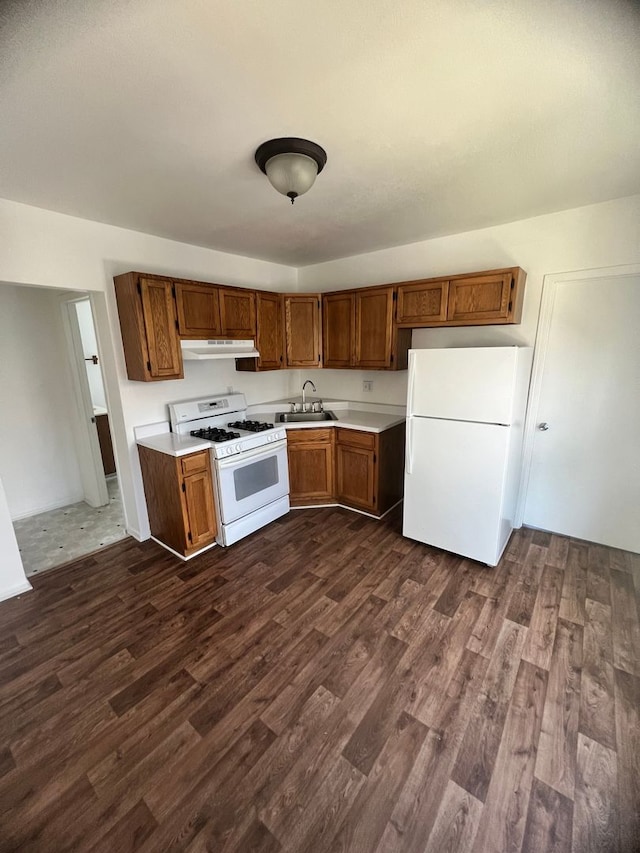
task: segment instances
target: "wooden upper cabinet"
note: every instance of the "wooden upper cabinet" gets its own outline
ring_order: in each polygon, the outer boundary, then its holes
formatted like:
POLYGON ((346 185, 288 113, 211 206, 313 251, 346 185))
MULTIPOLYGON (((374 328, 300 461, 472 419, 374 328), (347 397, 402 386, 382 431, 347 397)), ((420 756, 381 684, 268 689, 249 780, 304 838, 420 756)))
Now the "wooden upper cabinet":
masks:
POLYGON ((452 324, 487 324, 507 322, 514 308, 513 295, 517 280, 512 270, 488 274, 452 279, 449 284, 447 319, 452 324))
POLYGON ((352 366, 354 359, 354 292, 342 292, 331 294, 324 294, 322 298, 323 312, 323 366, 329 368, 347 368, 352 366))
POLYGON ((399 284, 397 291, 397 298, 396 321, 398 325, 412 327, 444 322, 447 316, 448 281, 416 281, 399 284))
POLYGON ((175 282, 175 288, 176 304, 178 320, 178 330, 181 337, 196 339, 206 339, 220 337, 222 332, 220 312, 219 290, 215 285, 203 284, 195 282, 175 282))
POLYGON ((254 339, 256 335, 256 292, 252 290, 246 290, 238 288, 220 287, 219 292, 220 303, 221 331, 223 336, 232 339, 254 339))
POLYGON ((264 293, 260 292, 256 294, 257 308, 257 330, 256 345, 261 357, 257 361, 257 368, 261 370, 269 370, 282 368, 284 363, 284 347, 283 318, 282 313, 283 309, 282 296, 276 293, 264 293))
POLYGON ((526 274, 520 267, 478 273, 450 276, 447 280, 433 279, 400 283, 398 287, 398 296, 396 314, 396 326, 413 328, 420 327, 476 325, 518 323, 521 319, 526 274))
POLYGON ((152 381, 183 378, 182 356, 178 334, 176 309, 172 281, 133 272, 114 277, 114 282, 128 378, 141 381, 152 381))
POLYGON ((393 286, 383 288, 359 289, 355 291, 355 351, 354 366, 361 368, 383 369, 392 367, 392 360, 394 292, 393 286))
POLYGON ((321 366, 321 327, 320 294, 284 294, 284 301, 286 354, 286 367, 317 368, 321 366))

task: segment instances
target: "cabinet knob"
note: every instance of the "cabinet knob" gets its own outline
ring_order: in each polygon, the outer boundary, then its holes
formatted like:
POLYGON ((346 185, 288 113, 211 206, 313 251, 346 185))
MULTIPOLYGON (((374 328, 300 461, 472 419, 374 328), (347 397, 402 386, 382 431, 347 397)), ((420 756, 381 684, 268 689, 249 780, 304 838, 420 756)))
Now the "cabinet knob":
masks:
POLYGON ((546 431, 550 428, 547 422, 542 422, 538 425, 538 429, 541 431, 546 431))

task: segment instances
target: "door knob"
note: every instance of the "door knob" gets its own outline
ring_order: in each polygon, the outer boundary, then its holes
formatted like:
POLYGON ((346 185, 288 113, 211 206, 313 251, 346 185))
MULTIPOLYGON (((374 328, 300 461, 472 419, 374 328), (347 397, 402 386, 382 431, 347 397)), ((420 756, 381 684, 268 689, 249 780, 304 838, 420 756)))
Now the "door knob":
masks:
POLYGON ((547 422, 542 422, 538 425, 538 429, 541 431, 546 431, 550 428, 547 422))

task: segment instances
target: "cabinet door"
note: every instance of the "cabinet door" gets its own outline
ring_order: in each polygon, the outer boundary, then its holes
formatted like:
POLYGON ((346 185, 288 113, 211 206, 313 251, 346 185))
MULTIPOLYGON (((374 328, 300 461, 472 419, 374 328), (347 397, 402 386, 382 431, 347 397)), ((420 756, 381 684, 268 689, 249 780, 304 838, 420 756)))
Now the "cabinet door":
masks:
POLYGON ((197 339, 207 339, 221 336, 221 328, 219 298, 218 288, 214 285, 184 282, 176 282, 175 287, 179 334, 183 337, 197 339))
POLYGON ((141 277, 139 283, 143 317, 147 341, 148 361, 147 367, 151 379, 182 378, 183 374, 181 353, 177 327, 177 318, 172 281, 149 279, 141 277))
POLYGON ((284 366, 284 341, 282 315, 282 299, 279 294, 271 293, 259 293, 256 295, 257 305, 257 348, 260 354, 257 367, 261 370, 278 369, 284 366))
POLYGON ((290 500, 293 505, 328 502, 335 500, 334 468, 334 429, 323 429, 288 430, 288 456, 290 491, 290 500))
POLYGON ((463 325, 489 324, 508 320, 511 307, 511 290, 514 279, 512 271, 489 275, 450 280, 447 316, 448 322, 463 325))
POLYGON ((256 310, 255 291, 244 290, 237 288, 220 288, 220 310, 222 330, 223 335, 231 339, 255 339, 256 333, 256 310))
POLYGON ((286 363, 289 367, 317 368, 321 366, 321 327, 320 298, 319 294, 307 294, 303 295, 284 295, 285 313, 286 363))
POLYGON ((375 485, 376 463, 374 450, 337 443, 336 451, 337 497, 340 502, 373 512, 376 507, 375 485))
POLYGON ((397 299, 396 320, 397 324, 411 327, 425 325, 430 325, 445 321, 447 317, 447 302, 449 281, 416 281, 399 285, 397 291, 397 299))
POLYGON ((185 476, 183 481, 184 487, 185 527, 187 542, 187 551, 196 550, 214 541, 217 530, 213 494, 211 473, 208 465, 205 471, 185 476))
POLYGON ((383 288, 361 289, 355 291, 355 367, 379 369, 391 367, 392 359, 393 287, 383 288))
POLYGON ((323 366, 330 368, 348 368, 352 366, 354 357, 353 344, 354 293, 349 293, 324 294, 322 298, 323 308, 323 366))

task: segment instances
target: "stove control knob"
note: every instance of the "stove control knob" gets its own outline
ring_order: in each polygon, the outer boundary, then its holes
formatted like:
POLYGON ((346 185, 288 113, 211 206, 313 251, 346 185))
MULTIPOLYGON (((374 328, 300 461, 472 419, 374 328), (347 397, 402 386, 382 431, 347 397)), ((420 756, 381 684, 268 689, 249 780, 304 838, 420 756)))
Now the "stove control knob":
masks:
POLYGON ((235 447, 235 451, 238 453, 242 452, 241 451, 241 445, 239 444, 238 443, 235 447))

